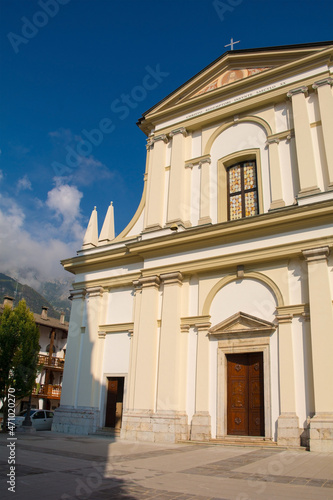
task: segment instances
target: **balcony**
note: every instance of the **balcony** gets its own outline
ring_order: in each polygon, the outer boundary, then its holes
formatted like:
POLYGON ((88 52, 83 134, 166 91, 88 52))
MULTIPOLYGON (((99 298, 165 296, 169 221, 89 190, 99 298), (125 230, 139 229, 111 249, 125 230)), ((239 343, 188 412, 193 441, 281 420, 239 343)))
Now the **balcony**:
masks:
POLYGON ((42 384, 38 384, 33 390, 32 395, 37 396, 42 398, 53 399, 60 399, 61 393, 61 387, 60 385, 42 384))
POLYGON ((50 359, 48 355, 45 355, 39 354, 39 364, 43 365, 45 367, 50 367, 57 370, 63 370, 65 361, 64 358, 59 358, 54 356, 50 359))

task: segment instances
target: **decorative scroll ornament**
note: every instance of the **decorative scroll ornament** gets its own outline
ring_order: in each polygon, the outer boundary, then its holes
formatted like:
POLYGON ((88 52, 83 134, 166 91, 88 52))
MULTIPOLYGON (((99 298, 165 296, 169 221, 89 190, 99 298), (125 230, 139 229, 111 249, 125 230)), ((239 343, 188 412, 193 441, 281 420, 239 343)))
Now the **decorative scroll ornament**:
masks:
POLYGON ((259 369, 259 363, 255 363, 254 368, 255 371, 258 371, 259 369))
POLYGON ((237 364, 236 366, 235 364, 235 369, 238 373, 241 369, 241 365, 237 364))
POLYGON ((234 420, 237 425, 238 425, 243 421, 238 417, 236 417, 235 420, 234 420))

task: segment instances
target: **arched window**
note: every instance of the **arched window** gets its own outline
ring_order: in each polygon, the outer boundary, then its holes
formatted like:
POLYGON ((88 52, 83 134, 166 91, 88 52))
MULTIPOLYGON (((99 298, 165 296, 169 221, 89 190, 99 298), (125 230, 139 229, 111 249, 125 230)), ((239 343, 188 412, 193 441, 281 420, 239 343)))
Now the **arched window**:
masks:
POLYGON ((233 220, 251 216, 258 214, 258 192, 256 166, 256 161, 254 160, 245 161, 239 162, 227 168, 227 181, 228 203, 228 220, 233 220))
POLYGON ((235 152, 218 160, 218 222, 222 222, 230 220, 235 220, 248 217, 259 214, 263 212, 263 200, 261 171, 260 154, 259 148, 235 152))

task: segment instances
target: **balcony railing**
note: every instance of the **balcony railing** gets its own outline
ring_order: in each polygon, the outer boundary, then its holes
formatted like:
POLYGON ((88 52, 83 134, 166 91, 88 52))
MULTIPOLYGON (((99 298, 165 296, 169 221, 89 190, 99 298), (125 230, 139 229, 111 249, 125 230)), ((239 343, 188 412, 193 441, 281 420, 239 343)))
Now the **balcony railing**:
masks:
POLYGON ((43 355, 39 354, 39 364, 46 366, 63 369, 65 360, 63 358, 59 358, 54 356, 50 359, 48 355, 43 355))
POLYGON ((43 397, 54 399, 60 399, 61 393, 61 386, 59 385, 44 384, 40 384, 40 385, 35 386, 32 393, 33 395, 43 397))

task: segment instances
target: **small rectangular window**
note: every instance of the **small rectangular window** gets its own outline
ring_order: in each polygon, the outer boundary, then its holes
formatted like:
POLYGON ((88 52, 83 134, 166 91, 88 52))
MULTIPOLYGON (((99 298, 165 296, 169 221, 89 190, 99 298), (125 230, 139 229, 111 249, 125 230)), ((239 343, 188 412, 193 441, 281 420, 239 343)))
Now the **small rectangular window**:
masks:
POLYGON ((256 163, 253 159, 250 161, 243 161, 231 166, 227 170, 228 200, 228 220, 234 220, 258 214, 258 199, 257 186, 256 163))

